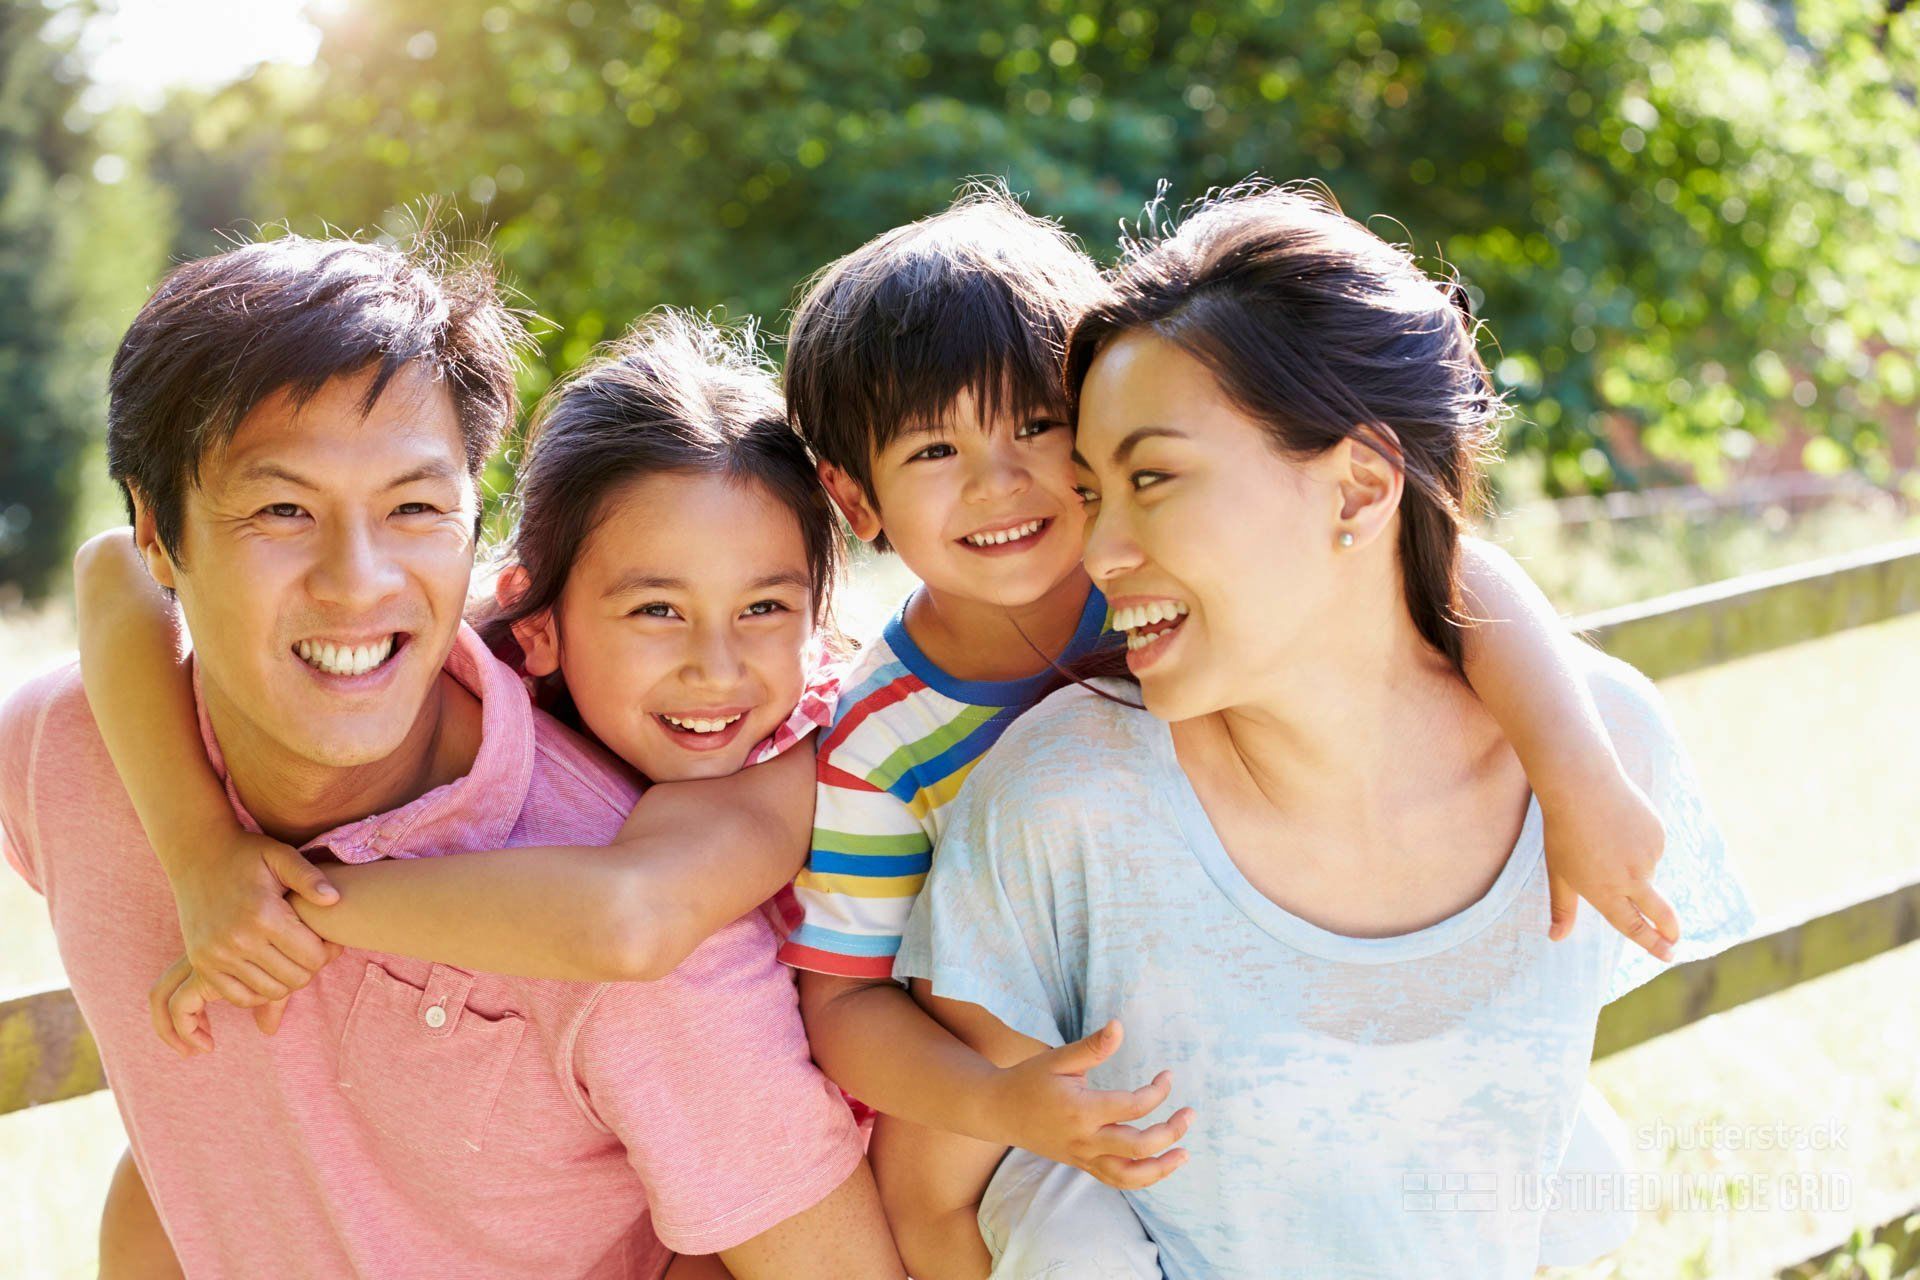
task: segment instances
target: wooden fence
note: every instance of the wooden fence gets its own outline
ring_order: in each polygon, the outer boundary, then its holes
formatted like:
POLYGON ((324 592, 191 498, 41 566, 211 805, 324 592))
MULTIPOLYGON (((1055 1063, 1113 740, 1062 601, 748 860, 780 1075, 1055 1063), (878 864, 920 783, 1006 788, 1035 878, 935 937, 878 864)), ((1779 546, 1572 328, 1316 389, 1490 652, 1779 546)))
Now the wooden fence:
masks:
MULTIPOLYGON (((1571 620, 1570 626, 1657 680, 1920 611, 1920 538, 1776 572, 1753 575, 1571 620)), ((1594 1056, 1603 1057, 1920 939, 1920 881, 1911 881, 1789 921, 1714 957, 1674 967, 1603 1011, 1594 1056)), ((39 992, 0 1003, 0 1114, 90 1093, 106 1087, 98 1054, 68 990, 39 992)))

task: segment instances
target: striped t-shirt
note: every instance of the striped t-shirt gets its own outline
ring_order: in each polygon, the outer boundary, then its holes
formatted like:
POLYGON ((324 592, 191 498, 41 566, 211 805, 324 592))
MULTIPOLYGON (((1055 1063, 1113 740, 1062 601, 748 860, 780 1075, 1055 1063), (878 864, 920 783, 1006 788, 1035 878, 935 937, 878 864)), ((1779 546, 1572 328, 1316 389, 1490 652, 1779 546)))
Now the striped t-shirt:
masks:
MULTIPOLYGON (((1013 721, 1061 682, 1053 672, 1010 681, 965 681, 951 676, 928 659, 906 632, 903 605, 844 675, 834 723, 819 745, 815 824, 808 863, 793 885, 805 918, 781 948, 780 959, 795 967, 850 977, 890 977, 903 928, 931 864, 932 849, 939 841, 945 812, 975 763, 1013 721)), ((1091 588, 1079 625, 1057 662, 1067 664, 1090 653, 1101 640, 1107 612, 1104 596, 1091 588)))

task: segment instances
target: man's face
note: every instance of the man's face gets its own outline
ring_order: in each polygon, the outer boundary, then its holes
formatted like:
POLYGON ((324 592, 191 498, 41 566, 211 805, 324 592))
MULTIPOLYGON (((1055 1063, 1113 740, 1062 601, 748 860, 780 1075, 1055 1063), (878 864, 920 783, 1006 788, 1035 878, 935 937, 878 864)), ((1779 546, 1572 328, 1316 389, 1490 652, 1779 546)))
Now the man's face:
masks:
POLYGON ((414 366, 395 377, 368 414, 360 410, 373 371, 335 378, 298 409, 282 391, 262 402, 243 420, 229 444, 204 458, 200 484, 186 493, 179 565, 160 550, 143 509, 136 533, 158 580, 175 588, 197 652, 208 710, 224 737, 260 762, 348 769, 393 755, 416 724, 457 632, 473 562, 477 498, 454 405, 445 385, 414 366))

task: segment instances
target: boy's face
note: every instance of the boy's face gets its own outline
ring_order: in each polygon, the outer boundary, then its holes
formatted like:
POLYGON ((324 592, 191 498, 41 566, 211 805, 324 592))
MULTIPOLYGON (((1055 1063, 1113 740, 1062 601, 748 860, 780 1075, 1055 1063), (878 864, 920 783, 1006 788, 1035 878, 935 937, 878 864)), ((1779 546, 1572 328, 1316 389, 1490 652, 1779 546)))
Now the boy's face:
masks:
POLYGON ((882 531, 910 570, 937 593, 999 606, 1019 609, 1039 601, 1079 568, 1085 516, 1074 486, 1071 428, 1063 416, 1001 414, 984 421, 973 394, 964 391, 940 419, 910 425, 874 459, 872 501, 842 471, 825 466, 823 476, 860 538, 870 541, 882 531))

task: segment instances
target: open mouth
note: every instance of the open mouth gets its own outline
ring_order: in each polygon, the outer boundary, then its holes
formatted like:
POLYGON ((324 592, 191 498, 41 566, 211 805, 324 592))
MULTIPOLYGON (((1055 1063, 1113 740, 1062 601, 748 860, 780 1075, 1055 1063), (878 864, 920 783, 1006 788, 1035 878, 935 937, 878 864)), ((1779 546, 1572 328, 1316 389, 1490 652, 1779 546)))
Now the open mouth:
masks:
POLYGON ((1114 612, 1112 628, 1125 633, 1129 666, 1137 668, 1158 655, 1167 640, 1184 625, 1190 610, 1186 602, 1170 599, 1129 605, 1114 612))
POLYGON ((690 749, 699 750, 717 749, 729 743, 737 736, 744 724, 745 710, 680 714, 654 713, 654 718, 675 742, 690 749))
POLYGON ((309 639, 296 642, 292 648, 295 655, 309 667, 325 675, 340 678, 351 678, 367 675, 385 666, 405 647, 410 637, 407 633, 390 633, 379 639, 358 644, 351 644, 323 639, 309 639))
POLYGON ((985 551, 1020 549, 1038 540, 1052 523, 1052 518, 1038 518, 1003 528, 983 531, 967 535, 957 540, 971 549, 985 551))

